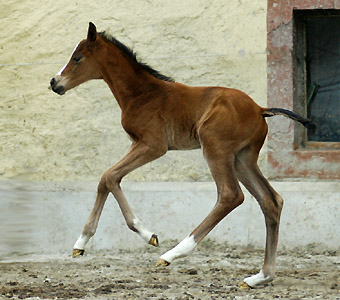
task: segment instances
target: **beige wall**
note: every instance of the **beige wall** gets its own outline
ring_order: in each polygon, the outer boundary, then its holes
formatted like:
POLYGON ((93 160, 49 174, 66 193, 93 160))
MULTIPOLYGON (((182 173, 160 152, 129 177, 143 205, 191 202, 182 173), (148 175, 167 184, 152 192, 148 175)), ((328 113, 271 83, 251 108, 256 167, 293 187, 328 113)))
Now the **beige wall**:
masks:
MULTIPOLYGON (((9 0, 0 4, 0 96, 0 178, 21 177, 32 180, 60 181, 65 180, 97 180, 105 170, 117 161, 128 149, 130 142, 120 125, 120 109, 104 82, 94 81, 86 83, 60 97, 47 89, 50 78, 66 63, 75 45, 86 36, 89 21, 94 22, 99 30, 106 30, 136 51, 143 60, 166 75, 171 76, 177 81, 192 85, 218 85, 239 88, 246 92, 262 106, 266 106, 266 0, 248 0, 210 1, 206 0, 166 1, 117 0, 97 1, 13 1, 9 0)), ((209 180, 210 176, 200 150, 187 152, 173 152, 129 175, 127 179, 140 181, 165 180, 209 180)))

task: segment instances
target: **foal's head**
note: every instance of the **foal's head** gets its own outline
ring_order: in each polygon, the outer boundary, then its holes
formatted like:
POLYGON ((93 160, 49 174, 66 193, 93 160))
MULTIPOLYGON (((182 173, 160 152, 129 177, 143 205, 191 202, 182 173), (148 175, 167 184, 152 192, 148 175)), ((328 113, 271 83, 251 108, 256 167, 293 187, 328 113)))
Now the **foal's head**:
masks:
POLYGON ((57 73, 55 77, 51 79, 50 83, 52 90, 62 96, 66 91, 71 89, 77 86, 86 81, 93 79, 101 79, 101 76, 98 71, 94 57, 93 53, 94 49, 98 46, 97 39, 97 31, 95 25, 90 22, 88 32, 87 39, 81 41, 75 48, 68 63, 57 73))

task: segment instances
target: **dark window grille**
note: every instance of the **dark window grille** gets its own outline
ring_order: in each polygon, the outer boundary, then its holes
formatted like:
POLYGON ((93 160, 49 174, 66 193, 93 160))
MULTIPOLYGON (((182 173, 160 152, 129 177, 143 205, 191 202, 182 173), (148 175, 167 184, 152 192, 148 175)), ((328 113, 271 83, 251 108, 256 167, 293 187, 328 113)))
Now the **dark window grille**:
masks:
POLYGON ((307 82, 306 86, 307 90, 307 117, 312 119, 317 125, 318 130, 315 134, 308 136, 308 141, 331 142, 340 142, 340 16, 334 16, 311 16, 306 18, 306 62, 307 82))

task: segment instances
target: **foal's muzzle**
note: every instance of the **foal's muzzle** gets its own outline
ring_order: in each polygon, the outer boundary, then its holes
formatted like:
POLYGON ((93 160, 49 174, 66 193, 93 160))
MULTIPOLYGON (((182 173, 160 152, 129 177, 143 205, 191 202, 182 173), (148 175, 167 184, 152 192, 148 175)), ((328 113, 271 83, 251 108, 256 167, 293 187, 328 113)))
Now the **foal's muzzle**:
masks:
POLYGON ((65 87, 62 85, 58 85, 58 81, 54 78, 52 78, 50 82, 51 89, 56 93, 60 95, 66 94, 65 93, 65 87))

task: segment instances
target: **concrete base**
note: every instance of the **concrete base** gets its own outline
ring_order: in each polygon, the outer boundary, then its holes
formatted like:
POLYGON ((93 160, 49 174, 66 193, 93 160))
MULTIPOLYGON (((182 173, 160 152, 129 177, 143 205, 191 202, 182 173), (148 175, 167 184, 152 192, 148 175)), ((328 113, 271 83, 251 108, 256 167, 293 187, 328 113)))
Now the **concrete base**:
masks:
MULTIPOLYGON (((32 183, 9 180, 0 182, 0 254, 27 253, 49 254, 71 251, 74 243, 80 233, 94 203, 97 183, 32 183)), ((183 182, 124 182, 122 187, 136 214, 147 228, 159 235, 160 242, 170 239, 180 240, 187 236, 204 218, 215 204, 216 198, 215 184, 210 182, 197 182, 193 183, 183 182)), ((285 201, 281 220, 280 235, 280 247, 293 248, 315 243, 328 249, 340 249, 340 213, 339 209, 340 199, 340 182, 271 182, 275 189, 281 194, 285 201)), ((256 247, 265 247, 265 229, 263 216, 257 203, 245 189, 245 202, 222 221, 208 236, 221 242, 240 245, 252 245, 256 247)), ((145 247, 144 241, 128 229, 117 204, 111 194, 104 208, 96 235, 90 240, 87 250, 145 247)))

